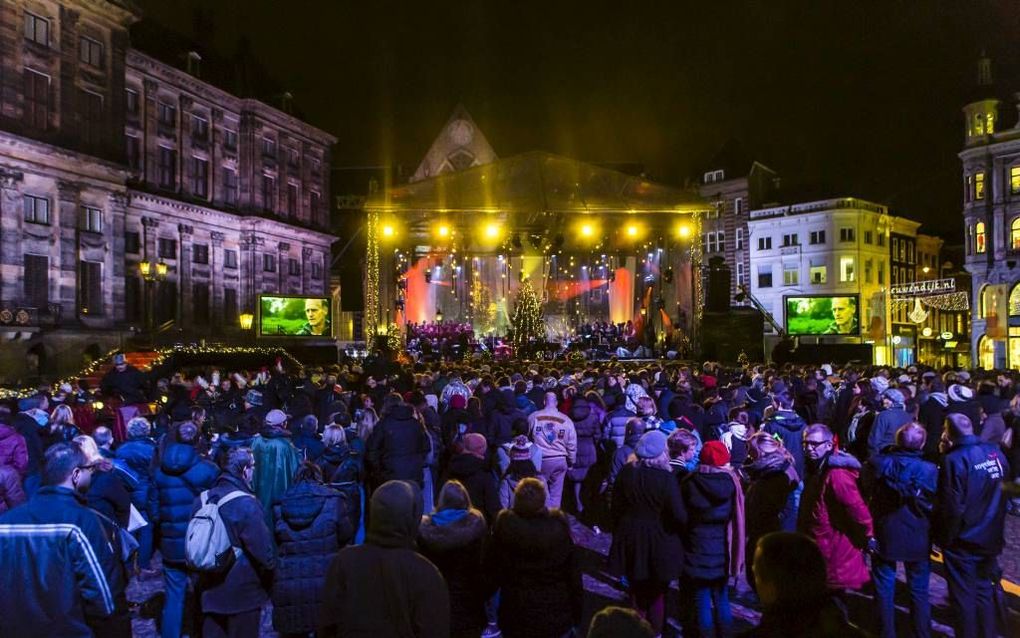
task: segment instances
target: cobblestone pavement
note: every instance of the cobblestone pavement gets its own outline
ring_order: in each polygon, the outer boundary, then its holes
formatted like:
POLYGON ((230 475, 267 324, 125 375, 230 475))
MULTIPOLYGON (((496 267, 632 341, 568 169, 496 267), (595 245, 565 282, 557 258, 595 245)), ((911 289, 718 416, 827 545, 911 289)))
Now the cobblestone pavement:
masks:
MULTIPOLYGON (((616 580, 604 572, 604 558, 608 553, 611 542, 610 534, 599 533, 576 519, 572 519, 575 539, 581 547, 586 595, 584 609, 584 627, 593 614, 608 604, 625 604, 625 596, 616 580)), ((1000 558, 1007 595, 1011 623, 1009 636, 1020 636, 1020 516, 1008 516, 1006 531, 1007 547, 1000 558)), ((931 599, 933 607, 933 636, 954 636, 950 626, 946 587, 941 564, 935 563, 931 582, 931 599)), ((730 600, 738 630, 753 626, 761 615, 752 596, 742 582, 730 600)), ((142 579, 133 578, 128 590, 129 600, 136 604, 161 594, 163 587, 161 575, 155 574, 142 579)), ((849 603, 852 618, 865 628, 874 629, 875 615, 872 611, 872 597, 866 590, 860 594, 852 596, 849 603)), ((147 638, 158 636, 155 621, 136 615, 133 624, 134 636, 147 638)), ((675 622, 678 596, 675 587, 666 606, 671 625, 679 636, 679 628, 675 622)), ((263 610, 262 637, 278 636, 272 629, 271 610, 268 606, 263 610)), ((907 619, 906 590, 897 590, 897 608, 902 620, 907 619)), ((899 575, 900 581, 904 578, 901 568, 899 575)))

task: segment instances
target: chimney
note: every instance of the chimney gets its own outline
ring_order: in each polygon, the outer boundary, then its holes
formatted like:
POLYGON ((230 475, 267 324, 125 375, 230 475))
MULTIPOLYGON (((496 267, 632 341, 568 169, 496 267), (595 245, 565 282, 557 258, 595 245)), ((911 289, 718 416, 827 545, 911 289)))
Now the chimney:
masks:
POLYGON ((281 110, 285 113, 292 114, 292 104, 293 98, 292 94, 288 91, 283 93, 281 97, 281 110))
POLYGON ((192 50, 188 52, 186 59, 187 67, 186 69, 188 74, 201 79, 201 61, 202 59, 200 55, 197 51, 192 50))

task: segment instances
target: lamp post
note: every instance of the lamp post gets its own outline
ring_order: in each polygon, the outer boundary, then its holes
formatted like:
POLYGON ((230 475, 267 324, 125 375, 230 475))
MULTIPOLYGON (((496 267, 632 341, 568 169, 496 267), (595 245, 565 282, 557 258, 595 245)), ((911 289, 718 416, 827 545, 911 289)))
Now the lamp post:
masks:
POLYGON ((254 314, 249 312, 243 312, 238 317, 238 322, 243 334, 244 341, 250 343, 254 342, 254 334, 253 330, 254 324, 254 314))
POLYGON ((154 283, 164 281, 168 273, 168 265, 161 260, 157 262, 143 261, 138 264, 139 271, 145 283, 145 321, 146 331, 151 334, 154 329, 155 322, 154 313, 154 283))

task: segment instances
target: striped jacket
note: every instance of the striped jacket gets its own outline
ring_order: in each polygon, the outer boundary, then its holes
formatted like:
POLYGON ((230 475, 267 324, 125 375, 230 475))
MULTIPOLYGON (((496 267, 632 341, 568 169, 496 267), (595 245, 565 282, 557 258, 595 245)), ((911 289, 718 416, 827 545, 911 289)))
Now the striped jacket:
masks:
POLYGON ((85 506, 83 499, 68 488, 49 486, 40 489, 27 503, 0 516, 0 555, 4 558, 0 574, 0 637, 33 636, 93 636, 86 618, 106 617, 113 613, 115 596, 107 576, 116 568, 116 557, 99 518, 85 506))

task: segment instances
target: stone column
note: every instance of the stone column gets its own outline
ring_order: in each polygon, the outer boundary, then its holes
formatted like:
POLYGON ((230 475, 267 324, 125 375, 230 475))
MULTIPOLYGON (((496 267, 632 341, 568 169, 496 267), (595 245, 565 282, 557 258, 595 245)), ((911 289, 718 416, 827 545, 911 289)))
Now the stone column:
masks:
POLYGON ((223 136, 222 131, 223 113, 222 109, 214 108, 211 112, 209 128, 208 152, 209 178, 208 182, 209 196, 209 201, 216 205, 220 205, 224 202, 220 192, 220 183, 222 172, 220 165, 220 159, 221 155, 219 151, 223 136))
POLYGON ((62 307, 62 316, 69 319, 78 317, 78 281, 79 257, 78 224, 81 183, 60 180, 58 184, 58 209, 55 213, 59 231, 60 254, 57 299, 62 307))
POLYGON ((107 253, 106 264, 107 272, 112 273, 106 279, 110 284, 104 293, 106 297, 104 301, 106 307, 110 308, 109 320, 113 323, 118 323, 126 320, 126 285, 125 281, 127 274, 125 260, 125 230, 128 195, 123 192, 114 192, 109 194, 109 213, 108 218, 113 235, 108 235, 112 250, 107 253))
POLYGON ((0 300, 11 301, 22 295, 18 285, 20 278, 16 276, 5 276, 5 272, 22 272, 23 264, 21 241, 21 228, 23 224, 23 203, 18 190, 18 184, 23 181, 23 173, 0 168, 0 231, 0 300))
POLYGON ((290 271, 289 268, 289 256, 290 244, 286 242, 279 242, 277 254, 277 292, 281 294, 289 294, 290 271))
POLYGON ((158 138, 158 82, 147 78, 143 80, 144 94, 141 98, 143 137, 142 148, 143 158, 142 163, 143 181, 150 186, 158 186, 158 153, 159 149, 158 138))
POLYGON ((225 234, 214 230, 210 235, 212 245, 209 252, 210 286, 210 324, 215 332, 221 332, 223 328, 230 328, 223 323, 224 315, 224 271, 222 265, 224 261, 222 256, 225 234))
POLYGON ((311 278, 313 266, 312 265, 316 257, 315 251, 309 247, 304 247, 302 250, 302 294, 320 294, 321 290, 315 288, 315 283, 311 278))
POLYGON ((192 325, 193 315, 191 288, 191 263, 193 227, 189 225, 179 224, 178 229, 179 234, 178 275, 178 323, 180 328, 192 325))

